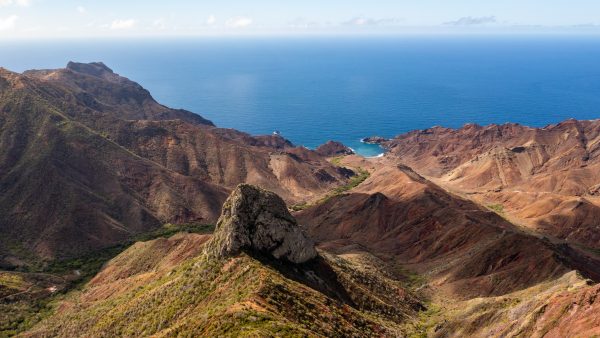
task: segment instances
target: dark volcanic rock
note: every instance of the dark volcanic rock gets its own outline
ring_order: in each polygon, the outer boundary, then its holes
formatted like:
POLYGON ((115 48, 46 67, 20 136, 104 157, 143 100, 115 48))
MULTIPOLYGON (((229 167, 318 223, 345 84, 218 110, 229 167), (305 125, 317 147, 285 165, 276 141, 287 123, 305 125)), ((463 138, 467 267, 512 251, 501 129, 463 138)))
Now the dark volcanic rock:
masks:
POLYGON ((207 245, 206 251, 209 255, 222 258, 236 255, 243 251, 262 254, 297 264, 306 262, 317 257, 313 242, 306 237, 294 218, 289 212, 283 200, 276 194, 248 184, 240 184, 232 193, 225 203, 213 238, 207 245))
POLYGON ((336 141, 329 141, 315 149, 318 154, 324 156, 331 156, 348 155, 355 154, 353 150, 341 143, 336 141))
POLYGON ((370 136, 372 137, 367 137, 362 139, 362 142, 369 144, 381 144, 387 141, 388 140, 384 138, 379 136, 370 136))
POLYGON ((70 61, 67 65, 67 69, 77 72, 86 74, 99 77, 105 73, 113 73, 112 69, 111 69, 101 62, 83 63, 78 63, 70 61))

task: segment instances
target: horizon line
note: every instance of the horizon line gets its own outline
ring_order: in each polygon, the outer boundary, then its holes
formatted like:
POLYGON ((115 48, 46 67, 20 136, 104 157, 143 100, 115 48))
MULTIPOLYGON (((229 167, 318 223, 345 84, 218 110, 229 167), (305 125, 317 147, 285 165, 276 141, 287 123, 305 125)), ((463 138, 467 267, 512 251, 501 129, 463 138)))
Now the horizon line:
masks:
POLYGON ((141 34, 119 35, 76 35, 54 36, 0 36, 0 41, 70 40, 80 40, 84 39, 93 40, 117 40, 140 39, 178 39, 201 38, 223 38, 227 39, 234 38, 377 38, 386 37, 390 38, 399 37, 511 37, 563 37, 567 36, 578 37, 600 37, 600 30, 594 31, 583 31, 563 30, 541 31, 537 30, 521 31, 504 31, 419 31, 387 32, 274 32, 243 32, 205 33, 179 34, 141 34))

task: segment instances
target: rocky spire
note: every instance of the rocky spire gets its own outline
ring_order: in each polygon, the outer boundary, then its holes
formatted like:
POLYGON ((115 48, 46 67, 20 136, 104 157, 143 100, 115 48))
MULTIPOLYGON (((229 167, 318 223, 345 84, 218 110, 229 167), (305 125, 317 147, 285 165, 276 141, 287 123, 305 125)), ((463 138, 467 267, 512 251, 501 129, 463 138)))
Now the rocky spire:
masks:
POLYGON ((240 184, 231 194, 223 206, 222 213, 218 221, 213 238, 207 245, 205 250, 207 254, 221 258, 237 255, 242 251, 254 252, 271 256, 277 259, 286 260, 293 263, 303 263, 317 257, 317 253, 311 240, 306 237, 294 218, 289 212, 283 200, 276 194, 248 184, 240 184))

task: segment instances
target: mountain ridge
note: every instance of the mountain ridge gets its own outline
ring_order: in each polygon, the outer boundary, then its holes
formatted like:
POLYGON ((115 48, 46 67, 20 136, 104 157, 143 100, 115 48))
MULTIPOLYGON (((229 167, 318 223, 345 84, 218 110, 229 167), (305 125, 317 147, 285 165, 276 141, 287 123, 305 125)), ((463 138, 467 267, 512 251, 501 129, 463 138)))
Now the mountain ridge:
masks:
POLYGON ((594 192, 600 179, 597 173, 600 168, 599 145, 600 120, 579 121, 571 119, 541 128, 534 128, 513 124, 481 126, 469 125, 459 129, 435 128, 412 132, 383 143, 397 159, 450 190, 476 199, 478 203, 485 205, 502 205, 504 212, 524 226, 544 235, 595 249, 600 245, 594 219, 600 215, 600 204, 594 192))
POLYGON ((569 120, 539 129, 512 124, 483 126, 469 124, 459 129, 436 127, 404 134, 388 140, 376 139, 388 152, 381 158, 364 158, 350 153, 341 143, 329 142, 316 151, 297 146, 278 135, 253 136, 237 130, 219 128, 196 114, 159 105, 141 85, 120 76, 102 63, 69 63, 65 69, 28 71, 20 74, 0 69, 0 267, 0 333, 28 336, 223 335, 384 336, 548 336, 600 334, 600 326, 592 315, 597 308, 600 261, 597 252, 598 187, 600 183, 600 121, 569 120), (89 261, 83 258, 112 249, 108 255, 89 261))
POLYGON ((138 84, 116 74, 104 65, 70 63, 67 69, 28 71, 20 74, 4 70, 0 75, 2 81, 0 110, 0 186, 4 192, 0 198, 0 208, 5 216, 0 221, 0 232, 7 235, 0 245, 0 262, 7 267, 25 266, 38 259, 63 259, 118 244, 137 234, 154 229, 164 223, 215 222, 228 192, 240 183, 253 183, 275 191, 293 202, 327 191, 347 180, 352 172, 342 171, 317 154, 303 148, 294 148, 290 142, 277 136, 254 137, 241 132, 216 128, 208 121, 190 112, 170 109, 159 104, 138 84))
MULTIPOLYGON (((306 261, 293 262, 285 256, 275 257, 262 241, 269 239, 257 237, 246 243, 245 251, 212 254, 223 244, 223 235, 242 238, 253 229, 263 226, 266 233, 279 232, 280 214, 288 211, 280 207, 281 199, 275 204, 267 202, 277 196, 252 186, 242 185, 233 192, 225 206, 215 235, 178 234, 168 239, 161 239, 136 244, 109 262, 103 269, 81 292, 63 300, 56 312, 24 335, 30 337, 44 336, 135 335, 150 335, 167 336, 181 334, 212 336, 260 335, 264 336, 291 335, 327 336, 331 334, 349 336, 391 336, 403 333, 402 323, 413 317, 422 306, 397 280, 380 278, 365 270, 361 275, 353 276, 347 260, 313 252, 306 261), (223 225, 247 219, 249 211, 261 209, 256 219, 251 218, 235 227, 223 225), (400 294, 383 296, 390 289, 400 294)), ((291 222, 294 218, 288 214, 286 218, 291 222)), ((284 237, 281 244, 292 237, 284 237)), ((288 224, 292 229, 298 225, 288 224)))

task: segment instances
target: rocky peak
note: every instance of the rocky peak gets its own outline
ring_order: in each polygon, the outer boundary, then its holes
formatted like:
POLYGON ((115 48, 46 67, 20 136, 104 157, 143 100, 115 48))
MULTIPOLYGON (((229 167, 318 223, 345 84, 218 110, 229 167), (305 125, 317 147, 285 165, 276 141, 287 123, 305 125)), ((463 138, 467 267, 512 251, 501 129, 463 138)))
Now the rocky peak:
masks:
POLYGON ((21 88, 25 86, 27 82, 25 78, 20 74, 9 70, 2 67, 0 67, 0 91, 4 91, 10 87, 21 88))
POLYGON ((101 77, 107 73, 113 74, 113 71, 103 63, 101 62, 83 63, 79 63, 70 61, 66 68, 72 71, 89 75, 97 77, 101 77))
POLYGON ((328 141, 328 142, 316 148, 314 151, 321 155, 329 157, 330 156, 349 155, 354 154, 354 151, 350 148, 339 142, 335 141, 328 141))
POLYGON ((223 206, 222 213, 218 221, 214 235, 211 241, 207 244, 206 253, 212 256, 223 258, 236 255, 243 251, 269 256, 294 263, 304 263, 318 256, 313 243, 303 232, 294 218, 289 212, 284 201, 276 194, 248 184, 240 184, 231 194, 223 206))
POLYGON ((9 74, 5 69, 0 67, 0 92, 9 86, 9 83, 7 79, 9 74))

